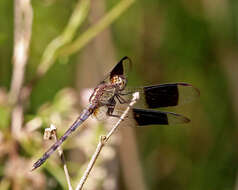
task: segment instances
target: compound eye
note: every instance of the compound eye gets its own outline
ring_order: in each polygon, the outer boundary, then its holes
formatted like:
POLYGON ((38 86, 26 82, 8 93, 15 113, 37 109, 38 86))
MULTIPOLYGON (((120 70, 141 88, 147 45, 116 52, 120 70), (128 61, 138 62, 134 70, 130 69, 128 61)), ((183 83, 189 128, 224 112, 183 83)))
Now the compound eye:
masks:
POLYGON ((126 79, 124 77, 120 76, 115 76, 111 79, 111 83, 117 86, 118 86, 119 90, 123 90, 125 88, 126 84, 126 79))
POLYGON ((115 76, 111 79, 111 83, 115 85, 118 85, 120 82, 120 77, 119 76, 115 76))
POLYGON ((119 84, 119 89, 122 90, 125 88, 126 84, 126 79, 125 79, 121 77, 119 77, 119 81, 118 86, 119 84))

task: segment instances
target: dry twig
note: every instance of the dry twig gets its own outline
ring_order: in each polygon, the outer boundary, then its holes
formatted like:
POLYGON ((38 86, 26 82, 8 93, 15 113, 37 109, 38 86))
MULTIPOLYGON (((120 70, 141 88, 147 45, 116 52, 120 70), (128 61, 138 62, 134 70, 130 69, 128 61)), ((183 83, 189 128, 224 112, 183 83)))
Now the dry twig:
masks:
POLYGON ((89 175, 102 149, 109 139, 119 126, 120 123, 124 120, 128 113, 130 109, 136 102, 139 98, 139 93, 137 92, 133 94, 133 98, 132 98, 131 102, 127 108, 123 113, 118 121, 115 125, 109 132, 106 136, 101 136, 95 152, 94 153, 88 165, 86 170, 85 170, 84 174, 81 179, 78 185, 77 186, 76 190, 81 190, 89 175))
POLYGON ((13 105, 12 116, 11 127, 12 133, 15 138, 19 137, 23 121, 23 108, 21 102, 20 92, 22 88, 24 80, 25 68, 28 58, 28 52, 31 38, 32 26, 33 13, 31 4, 30 0, 15 0, 14 5, 14 41, 13 64, 13 71, 11 84, 9 96, 9 104, 13 105))
MULTIPOLYGON (((64 171, 66 178, 68 186, 68 188, 69 190, 73 190, 71 183, 69 174, 65 160, 65 159, 62 148, 61 149, 61 145, 57 150, 60 158, 63 165, 64 171)), ((56 128, 52 123, 50 127, 51 128, 47 128, 45 129, 44 138, 46 140, 54 140, 54 142, 57 142, 58 138, 57 137, 56 128)))

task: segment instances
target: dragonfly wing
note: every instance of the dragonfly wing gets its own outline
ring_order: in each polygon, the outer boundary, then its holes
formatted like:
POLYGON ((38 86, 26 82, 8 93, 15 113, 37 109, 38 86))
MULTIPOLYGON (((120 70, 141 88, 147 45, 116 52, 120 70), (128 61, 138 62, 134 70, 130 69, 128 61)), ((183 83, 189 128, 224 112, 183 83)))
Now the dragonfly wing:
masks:
POLYGON ((105 106, 101 106, 101 107, 96 108, 92 115, 94 117, 99 121, 103 121, 108 119, 109 115, 108 117, 107 110, 109 109, 105 106))
MULTIPOLYGON (((190 119, 182 115, 170 112, 161 111, 148 109, 132 108, 131 109, 125 119, 124 119, 129 126, 136 126, 155 125, 166 125, 181 124, 190 122, 190 119)), ((122 115, 122 114, 126 108, 126 105, 123 105, 115 108, 113 114, 120 115, 118 116, 122 115)))
POLYGON ((109 81, 113 76, 118 75, 122 75, 126 77, 128 76, 128 74, 131 70, 132 66, 132 62, 130 58, 126 56, 122 58, 114 67, 111 71, 104 79, 102 83, 106 82, 110 82, 109 81))
POLYGON ((133 116, 134 120, 135 121, 137 126, 154 125, 166 125, 177 124, 181 124, 191 122, 189 121, 191 120, 186 117, 175 113, 152 110, 141 109, 133 108, 132 111, 133 116))
POLYGON ((200 94, 198 89, 194 87, 190 84, 184 83, 173 83, 169 84, 163 84, 150 86, 146 86, 141 88, 129 89, 128 89, 124 92, 131 98, 133 92, 138 91, 140 94, 140 99, 137 104, 141 104, 148 108, 154 108, 167 107, 181 105, 188 103, 195 99, 200 94))
POLYGON ((118 63, 112 70, 110 73, 110 78, 111 78, 116 75, 122 75, 126 76, 131 69, 132 63, 130 58, 126 56, 122 58, 118 63))
POLYGON ((160 85, 148 86, 143 88, 144 93, 144 98, 148 108, 154 108, 165 107, 181 105, 187 103, 191 101, 195 98, 199 96, 199 91, 191 85, 186 83, 175 83, 171 84, 164 84, 160 85))

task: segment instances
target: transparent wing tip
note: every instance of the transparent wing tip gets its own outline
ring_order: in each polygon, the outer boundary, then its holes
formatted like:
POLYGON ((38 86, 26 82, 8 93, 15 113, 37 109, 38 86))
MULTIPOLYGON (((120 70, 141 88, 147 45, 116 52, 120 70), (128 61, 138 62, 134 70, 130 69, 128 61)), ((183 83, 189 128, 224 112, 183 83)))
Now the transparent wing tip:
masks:
POLYGON ((179 97, 178 104, 183 104, 188 103, 192 101, 200 96, 200 92, 199 89, 190 84, 186 83, 177 83, 179 93, 179 97))
POLYGON ((169 126, 171 124, 178 124, 189 123, 191 120, 188 118, 184 116, 179 114, 173 113, 169 112, 171 113, 167 113, 168 122, 169 126))

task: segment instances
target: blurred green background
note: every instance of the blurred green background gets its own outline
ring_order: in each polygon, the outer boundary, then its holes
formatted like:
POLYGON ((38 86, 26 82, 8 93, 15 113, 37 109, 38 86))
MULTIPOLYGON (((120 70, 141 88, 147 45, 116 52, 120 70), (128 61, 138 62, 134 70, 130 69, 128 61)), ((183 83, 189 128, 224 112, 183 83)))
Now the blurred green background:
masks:
MULTIPOLYGON (((237 155, 238 89, 238 0, 196 0, 192 1, 184 0, 137 0, 106 1, 74 0, 31 0, 33 14, 32 31, 23 86, 31 84, 31 92, 22 105, 24 112, 20 136, 16 138, 11 128, 13 110, 17 103, 12 104, 9 96, 13 71, 14 32, 16 32, 14 25, 14 5, 17 1, 0 0, 0 189, 67 189, 66 179, 57 154, 51 157, 43 167, 33 172, 29 172, 33 163, 47 148, 53 142, 43 142, 43 130, 52 123, 56 124, 59 137, 74 120, 86 104, 88 96, 83 97, 84 88, 94 87, 123 56, 129 56, 133 62, 133 70, 129 76, 129 86, 138 86, 174 82, 184 82, 191 83, 199 89, 201 94, 200 98, 190 104, 176 108, 166 109, 186 115, 192 120, 190 124, 174 126, 156 126, 144 128, 130 128, 123 127, 121 137, 112 137, 102 154, 85 185, 85 189, 117 189, 186 190, 238 190, 237 155), (82 25, 78 21, 67 27, 74 11, 74 17, 82 19, 82 25), (47 64, 52 65, 39 75, 39 67, 45 69, 47 64), (111 21, 103 20, 105 16, 111 17, 111 21), (94 27, 102 21, 102 27, 94 27), (134 143, 134 151, 129 148, 134 143), (59 43, 53 42, 57 38, 59 43)), ((75 134, 63 145, 70 175, 75 188, 97 144, 99 136, 106 134, 107 130, 99 123, 88 122, 89 128, 75 134)))

